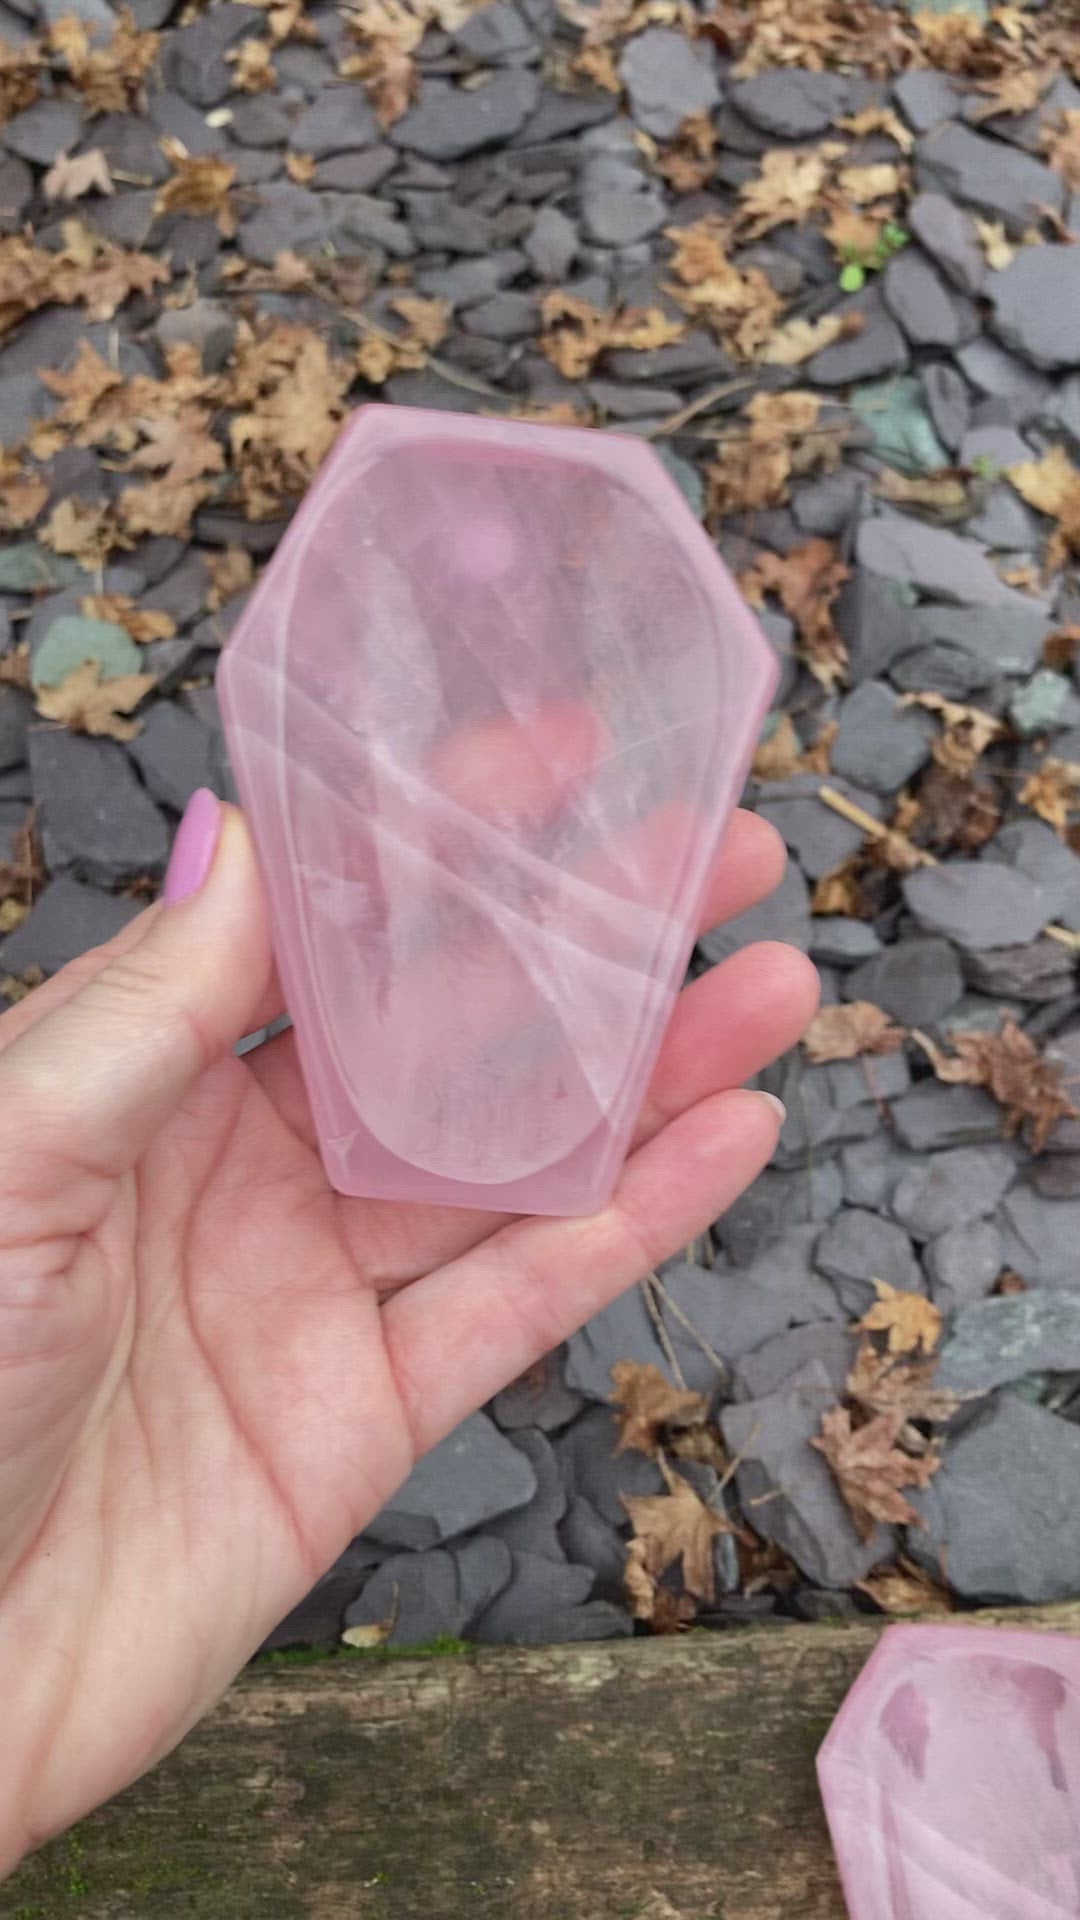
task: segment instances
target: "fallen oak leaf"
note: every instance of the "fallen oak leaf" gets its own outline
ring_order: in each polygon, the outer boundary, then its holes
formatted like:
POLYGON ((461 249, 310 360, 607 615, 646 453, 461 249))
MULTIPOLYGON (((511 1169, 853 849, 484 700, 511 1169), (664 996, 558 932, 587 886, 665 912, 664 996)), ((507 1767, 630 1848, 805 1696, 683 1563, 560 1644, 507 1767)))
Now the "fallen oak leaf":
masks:
POLYGON ((37 708, 43 717, 64 724, 69 730, 126 741, 135 737, 139 730, 138 723, 127 718, 155 684, 155 675, 134 673, 103 680, 101 662, 90 660, 75 668, 56 687, 40 687, 37 692, 37 708))
POLYGON ((896 1288, 876 1278, 873 1283, 878 1296, 877 1303, 856 1323, 860 1331, 879 1332, 887 1335, 887 1349, 890 1354, 931 1353, 939 1342, 943 1323, 942 1315, 938 1308, 922 1294, 896 1288))
POLYGON ((906 1031, 895 1024, 884 1010, 869 1001, 854 1001, 822 1008, 810 1023, 803 1036, 802 1044, 811 1065, 858 1058, 863 1055, 887 1055, 900 1050, 906 1031))
POLYGON ((618 1361, 611 1368, 613 1387, 612 1398, 618 1408, 619 1436, 615 1452, 631 1449, 654 1456, 660 1451, 662 1439, 669 1427, 679 1430, 704 1425, 709 1405, 703 1395, 689 1389, 676 1387, 656 1365, 618 1361))
POLYGON ((655 1582, 677 1561, 681 1560, 683 1585, 687 1593, 708 1604, 716 1597, 712 1542, 717 1535, 735 1531, 727 1518, 706 1505, 684 1477, 671 1471, 662 1455, 659 1462, 668 1491, 664 1495, 640 1497, 620 1496, 630 1518, 637 1540, 641 1543, 639 1564, 655 1582))
POLYGON ((1006 1139, 1026 1129, 1032 1153, 1040 1154, 1058 1120, 1080 1117, 1065 1090, 1061 1069, 1046 1058, 1029 1035, 1019 1026, 1012 1015, 1006 1015, 999 1033, 961 1032, 950 1036, 955 1051, 951 1058, 920 1030, 912 1029, 912 1037, 929 1057, 936 1078, 948 1084, 968 1084, 983 1087, 1003 1110, 1003 1129, 1006 1139))
POLYGON ((901 1490, 906 1487, 925 1488, 941 1463, 933 1452, 916 1459, 896 1447, 900 1426, 899 1416, 879 1415, 861 1427, 853 1427, 851 1413, 839 1405, 823 1415, 821 1435, 811 1439, 810 1445, 824 1455, 861 1536, 868 1539, 876 1523, 906 1525, 921 1524, 919 1515, 901 1490))

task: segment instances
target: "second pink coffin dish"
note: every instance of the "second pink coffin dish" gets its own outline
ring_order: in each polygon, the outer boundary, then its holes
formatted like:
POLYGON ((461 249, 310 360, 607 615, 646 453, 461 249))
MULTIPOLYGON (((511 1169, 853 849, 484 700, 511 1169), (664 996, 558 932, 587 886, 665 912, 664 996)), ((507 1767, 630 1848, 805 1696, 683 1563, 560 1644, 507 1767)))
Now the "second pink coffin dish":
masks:
POLYGON ((707 872, 738 797, 776 677, 772 652, 711 545, 653 451, 629 438, 372 406, 349 421, 224 652, 218 681, 232 762, 269 893, 275 947, 328 1176, 344 1194, 555 1214, 592 1211, 608 1199, 687 963, 707 872))

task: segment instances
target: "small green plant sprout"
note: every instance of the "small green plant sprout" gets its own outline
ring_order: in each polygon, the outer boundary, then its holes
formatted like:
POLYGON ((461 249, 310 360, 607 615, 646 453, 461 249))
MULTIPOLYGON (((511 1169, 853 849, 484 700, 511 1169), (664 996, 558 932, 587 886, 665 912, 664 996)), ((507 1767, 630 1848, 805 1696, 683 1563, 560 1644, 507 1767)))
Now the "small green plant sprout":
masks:
POLYGON ((841 250, 842 266, 838 283, 844 292, 853 293, 862 288, 869 273, 881 271, 892 257, 909 243, 910 236, 907 230, 891 220, 883 226, 873 247, 866 250, 846 245, 841 250))

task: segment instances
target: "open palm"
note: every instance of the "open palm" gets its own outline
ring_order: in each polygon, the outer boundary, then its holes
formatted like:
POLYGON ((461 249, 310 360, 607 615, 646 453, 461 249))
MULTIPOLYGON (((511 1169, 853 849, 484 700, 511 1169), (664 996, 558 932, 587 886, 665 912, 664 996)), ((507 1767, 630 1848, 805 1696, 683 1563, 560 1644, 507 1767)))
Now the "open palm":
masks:
MULTIPOLYGON (((117 941, 78 962, 0 1020, 0 1096, 8 1123, 0 1149, 0 1656, 9 1798, 0 1815, 0 1869, 138 1775, 179 1741, 265 1636, 397 1488, 419 1456, 457 1422, 725 1208, 770 1157, 780 1121, 770 1103, 738 1086, 796 1038, 814 1008, 814 972, 799 954, 771 945, 745 950, 683 993, 639 1120, 638 1137, 612 1205, 588 1220, 537 1220, 343 1199, 328 1187, 316 1150, 291 1034, 237 1060, 233 1043, 280 1011, 259 881, 241 816, 229 809, 210 878, 191 901, 146 913, 117 941)), ((784 853, 770 828, 743 814, 731 831, 706 904, 709 925, 738 912, 778 882, 784 853)))

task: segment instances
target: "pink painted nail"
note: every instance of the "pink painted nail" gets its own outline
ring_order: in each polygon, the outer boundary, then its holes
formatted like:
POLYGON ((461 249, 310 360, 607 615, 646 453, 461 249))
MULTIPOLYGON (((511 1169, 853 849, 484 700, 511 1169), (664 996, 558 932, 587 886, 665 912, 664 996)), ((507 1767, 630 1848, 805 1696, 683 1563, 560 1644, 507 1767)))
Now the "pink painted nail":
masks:
POLYGON ((165 904, 177 904, 192 897, 206 880, 215 854, 221 828, 221 805, 214 792, 202 787, 192 795, 187 805, 173 845, 166 875, 163 898, 165 904))

